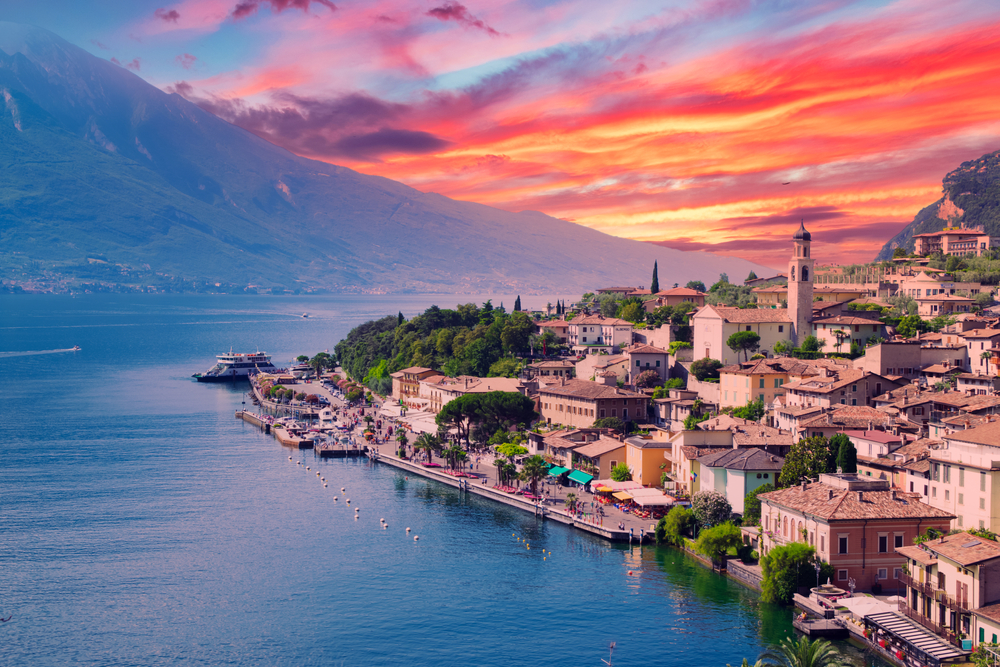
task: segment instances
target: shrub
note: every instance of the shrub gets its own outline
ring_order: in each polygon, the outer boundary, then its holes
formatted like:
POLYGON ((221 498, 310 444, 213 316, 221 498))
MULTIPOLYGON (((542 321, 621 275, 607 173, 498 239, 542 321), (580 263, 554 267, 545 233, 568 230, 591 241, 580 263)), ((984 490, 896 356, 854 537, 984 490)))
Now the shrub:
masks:
POLYGON ((691 343, 679 340, 675 340, 669 344, 668 349, 668 353, 672 356, 676 356, 677 351, 683 349, 691 349, 692 345, 691 343))
POLYGON ((719 378, 719 370, 723 365, 721 361, 706 357, 691 363, 690 371, 699 381, 703 381, 709 378, 719 378))
POLYGON ((803 565, 812 565, 815 553, 813 547, 801 542, 793 542, 785 545, 774 547, 764 557, 761 562, 763 578, 761 600, 767 603, 786 604, 790 603, 798 587, 800 570, 803 565))
POLYGON ((626 463, 622 462, 616 465, 611 471, 611 479, 616 482, 630 481, 632 478, 632 471, 626 463))
POLYGON ((635 384, 636 387, 644 388, 655 387, 662 384, 662 380, 659 374, 656 370, 651 369, 642 372, 636 379, 635 384))
POLYGON ((304 392, 294 393, 294 399, 300 401, 306 400, 305 399, 307 395, 304 392))
POLYGON ((679 505, 673 507, 668 514, 658 521, 655 531, 657 543, 676 545, 681 543, 683 534, 688 531, 695 521, 693 512, 687 508, 679 505))
POLYGON ((695 545, 695 549, 715 561, 721 560, 730 548, 738 547, 741 543, 741 534, 739 528, 727 521, 701 531, 695 545))
POLYGON ((594 421, 593 426, 595 428, 606 428, 611 429, 619 433, 623 433, 626 428, 626 424, 618 417, 606 417, 594 421))
POLYGON ((697 492, 692 498, 692 510, 697 521, 703 526, 713 526, 729 521, 732 513, 732 508, 725 496, 715 491, 706 491, 697 492))
POLYGON ((743 521, 744 525, 760 525, 760 515, 761 503, 757 495, 776 490, 773 484, 767 483, 750 492, 745 495, 743 521))

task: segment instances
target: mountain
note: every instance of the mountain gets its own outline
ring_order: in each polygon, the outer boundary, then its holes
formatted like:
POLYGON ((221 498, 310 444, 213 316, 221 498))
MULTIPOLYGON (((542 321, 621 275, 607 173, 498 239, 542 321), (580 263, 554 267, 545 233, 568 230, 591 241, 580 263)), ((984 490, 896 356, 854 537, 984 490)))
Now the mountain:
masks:
POLYGON ((711 283, 724 271, 736 277, 768 270, 744 260, 663 248, 611 236, 536 212, 513 213, 419 191, 394 181, 294 155, 216 117, 175 94, 167 94, 123 68, 94 56, 40 28, 0 22, 0 269, 4 278, 42 276, 83 280, 186 286, 195 281, 294 290, 417 292, 581 292, 612 284, 648 285, 654 261, 658 261, 662 286, 697 279, 711 283))
POLYGON ((942 198, 918 212, 913 221, 883 246, 876 260, 891 259, 893 250, 901 247, 910 251, 914 249, 913 235, 939 231, 947 226, 982 227, 992 236, 1000 236, 1000 150, 985 155, 975 160, 965 162, 944 177, 942 184, 942 198))

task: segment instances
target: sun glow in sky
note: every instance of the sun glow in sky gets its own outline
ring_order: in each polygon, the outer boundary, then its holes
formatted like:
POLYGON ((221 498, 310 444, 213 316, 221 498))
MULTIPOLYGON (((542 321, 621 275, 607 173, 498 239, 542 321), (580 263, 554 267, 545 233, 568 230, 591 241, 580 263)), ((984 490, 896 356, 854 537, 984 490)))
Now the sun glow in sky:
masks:
POLYGON ((233 122, 298 154, 406 182, 416 188, 512 210, 534 209, 612 234, 688 250, 710 250, 782 267, 791 231, 804 218, 823 262, 866 261, 921 208, 939 198, 941 177, 964 161, 1000 148, 1000 4, 967 0, 850 1, 684 0, 620 3, 603 0, 250 0, 110 1, 98 12, 62 8, 54 19, 51 3, 16 0, 0 18, 36 23, 233 122))

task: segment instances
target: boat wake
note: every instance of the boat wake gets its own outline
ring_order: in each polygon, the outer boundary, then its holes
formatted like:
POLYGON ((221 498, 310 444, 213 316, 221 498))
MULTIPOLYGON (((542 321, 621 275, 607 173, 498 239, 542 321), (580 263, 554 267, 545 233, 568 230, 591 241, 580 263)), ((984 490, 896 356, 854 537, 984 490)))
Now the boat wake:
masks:
POLYGON ((52 354, 63 353, 76 351, 80 348, 67 348, 65 349, 59 349, 36 351, 0 351, 0 359, 11 357, 28 356, 52 354))

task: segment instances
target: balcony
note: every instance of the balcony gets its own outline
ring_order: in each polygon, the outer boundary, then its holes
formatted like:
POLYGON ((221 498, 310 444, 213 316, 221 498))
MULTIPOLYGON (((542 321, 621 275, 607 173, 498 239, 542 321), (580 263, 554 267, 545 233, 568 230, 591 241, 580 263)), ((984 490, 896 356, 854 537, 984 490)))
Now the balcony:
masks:
POLYGON ((921 582, 915 579, 905 572, 900 575, 899 580, 907 586, 933 599, 937 597, 940 592, 938 588, 929 582, 921 582))
POLYGON ((947 627, 942 626, 925 616, 910 608, 905 601, 898 601, 898 611, 908 618, 912 620, 943 638, 953 645, 959 648, 963 648, 962 642, 954 631, 947 627))

